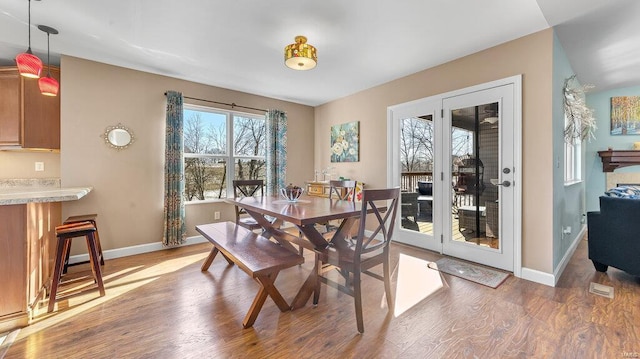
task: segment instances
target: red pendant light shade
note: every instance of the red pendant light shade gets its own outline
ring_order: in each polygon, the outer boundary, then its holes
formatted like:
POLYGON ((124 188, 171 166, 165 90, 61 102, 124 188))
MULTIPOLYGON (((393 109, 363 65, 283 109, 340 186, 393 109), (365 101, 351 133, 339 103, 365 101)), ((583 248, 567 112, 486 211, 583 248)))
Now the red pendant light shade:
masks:
POLYGON ((51 76, 50 67, 50 57, 49 38, 51 34, 58 34, 57 30, 51 27, 44 25, 38 25, 39 29, 47 34, 47 61, 48 71, 47 76, 39 78, 39 87, 42 95, 51 96, 57 96, 59 88, 59 83, 51 76))
POLYGON ((18 54, 15 59, 20 75, 30 78, 36 78, 40 77, 40 74, 43 67, 42 61, 36 56, 32 54, 30 49, 24 53, 18 54))
POLYGON ((38 80, 39 87, 42 95, 51 96, 57 96, 59 88, 59 83, 53 78, 49 76, 51 75, 46 75, 48 76, 42 77, 38 80))
POLYGON ((30 4, 31 0, 29 0, 28 23, 29 45, 27 51, 16 56, 15 60, 20 74, 21 75, 28 78, 36 78, 40 77, 40 74, 43 67, 42 61, 36 56, 32 54, 30 43, 30 32, 31 28, 30 15, 30 4))

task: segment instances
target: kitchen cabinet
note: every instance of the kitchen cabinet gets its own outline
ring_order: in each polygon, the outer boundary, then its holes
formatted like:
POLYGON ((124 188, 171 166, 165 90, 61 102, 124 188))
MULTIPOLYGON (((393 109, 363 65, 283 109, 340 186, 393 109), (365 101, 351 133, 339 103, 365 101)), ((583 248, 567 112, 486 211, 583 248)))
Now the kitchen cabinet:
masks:
POLYGON ((61 223, 61 202, 48 202, 46 203, 31 203, 12 205, 0 205, 0 218, 2 218, 3 229, 0 233, 0 287, 2 291, 0 298, 0 332, 26 326, 36 310, 39 300, 45 298, 45 288, 53 273, 53 266, 55 258, 55 227, 61 223))
MULTIPOLYGON (((20 76, 16 67, 0 67, 0 148, 9 149, 37 149, 60 150, 60 95, 52 97, 41 95, 37 79, 30 79, 20 76)), ((60 81, 60 68, 51 67, 51 76, 60 81)), ((46 75, 47 68, 42 71, 46 75)))
POLYGON ((61 224, 62 202, 78 200, 88 194, 93 188, 83 187, 64 188, 48 186, 43 187, 15 186, 15 183, 31 184, 31 180, 12 179, 8 180, 13 186, 2 187, 4 181, 0 179, 0 243, 0 333, 28 325, 34 317, 46 310, 46 304, 41 308, 42 299, 46 299, 46 292, 49 288, 52 276, 57 242, 54 228, 61 224))

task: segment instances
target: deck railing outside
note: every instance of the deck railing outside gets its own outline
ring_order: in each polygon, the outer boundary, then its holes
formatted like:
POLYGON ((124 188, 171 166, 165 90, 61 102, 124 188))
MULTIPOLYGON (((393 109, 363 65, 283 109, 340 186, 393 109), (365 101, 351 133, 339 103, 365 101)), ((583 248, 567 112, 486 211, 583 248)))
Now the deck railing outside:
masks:
POLYGON ((433 180, 432 172, 401 172, 401 190, 408 192, 416 192, 418 185, 418 181, 427 181, 432 182, 433 180))
MULTIPOLYGON (((401 191, 406 192, 416 192, 418 187, 418 181, 426 181, 433 182, 433 173, 430 171, 425 171, 423 172, 401 172, 401 191)), ((453 199, 453 203, 454 207, 465 206, 473 205, 473 196, 469 195, 455 194, 453 199)), ((452 179, 452 183, 457 183, 457 176, 453 175, 452 179)))

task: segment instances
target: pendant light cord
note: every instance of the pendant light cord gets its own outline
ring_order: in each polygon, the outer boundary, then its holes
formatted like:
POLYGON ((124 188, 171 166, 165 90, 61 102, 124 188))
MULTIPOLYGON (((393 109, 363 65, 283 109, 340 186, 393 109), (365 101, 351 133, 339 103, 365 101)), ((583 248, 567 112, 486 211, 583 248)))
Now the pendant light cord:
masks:
POLYGON ((32 53, 31 46, 31 24, 30 26, 31 13, 30 6, 31 0, 28 0, 28 49, 27 53, 31 54, 32 53))
POLYGON ((47 77, 51 77, 50 70, 50 39, 50 34, 51 33, 47 32, 47 64, 48 72, 47 77))

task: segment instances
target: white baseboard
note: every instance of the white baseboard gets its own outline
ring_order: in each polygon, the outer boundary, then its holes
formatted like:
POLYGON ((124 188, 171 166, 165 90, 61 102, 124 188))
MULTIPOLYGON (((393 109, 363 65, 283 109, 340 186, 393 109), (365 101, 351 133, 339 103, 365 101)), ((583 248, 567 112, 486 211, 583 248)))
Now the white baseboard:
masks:
MULTIPOLYGON (((121 248, 103 251, 103 255, 105 260, 152 252, 176 247, 165 247, 159 241, 154 243, 150 243, 121 248)), ((187 237, 185 243, 177 247, 209 242, 201 235, 199 236, 187 237)), ((70 256, 69 260, 69 264, 72 264, 84 262, 88 262, 89 258, 88 254, 81 254, 79 255, 70 256)), ((371 231, 366 231, 370 235, 371 231)))
POLYGON ((543 272, 529 268, 523 267, 521 271, 521 276, 520 278, 524 279, 549 286, 555 286, 555 282, 554 275, 549 273, 543 272))
MULTIPOLYGON (((104 259, 112 259, 157 251, 176 247, 166 247, 160 242, 156 242, 154 243, 150 243, 121 248, 108 250, 103 251, 104 259)), ((208 242, 204 237, 200 236, 187 237, 185 243, 177 247, 208 242)), ((88 254, 70 256, 69 260, 69 264, 71 264, 90 261, 88 254)))
POLYGON ((576 250, 578 245, 586 233, 587 227, 583 225, 579 233, 571 244, 569 248, 554 271, 554 278, 555 276, 554 286, 558 281, 569 262, 571 258, 574 254, 576 250))
POLYGON ((528 268, 522 268, 521 278, 549 286, 555 287, 559 279, 576 250, 578 245, 586 233, 586 226, 583 226, 580 232, 573 242, 552 274, 535 270, 528 268))

